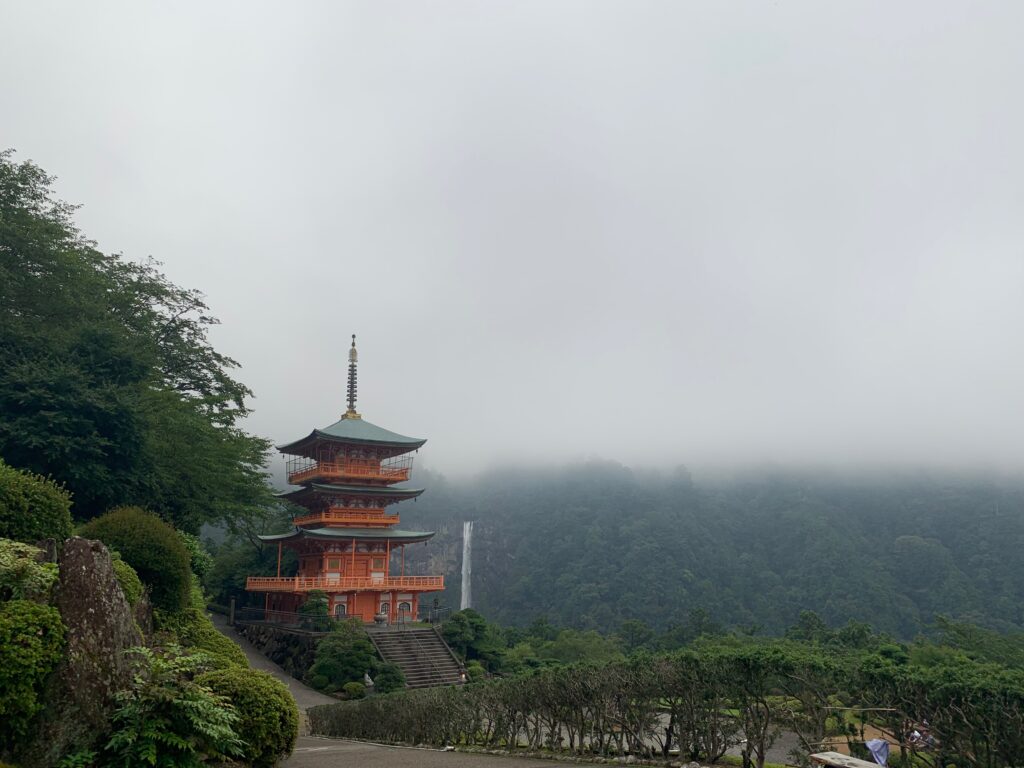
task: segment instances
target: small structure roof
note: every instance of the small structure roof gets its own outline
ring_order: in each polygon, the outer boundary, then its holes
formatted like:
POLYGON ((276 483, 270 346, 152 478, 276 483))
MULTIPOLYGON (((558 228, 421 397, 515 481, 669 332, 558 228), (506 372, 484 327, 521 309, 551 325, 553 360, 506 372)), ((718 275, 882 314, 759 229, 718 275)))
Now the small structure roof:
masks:
POLYGON ((425 444, 426 440, 404 436, 373 424, 359 417, 352 417, 347 414, 338 421, 322 429, 315 429, 305 437, 287 444, 277 446, 278 450, 286 454, 307 456, 320 442, 337 443, 344 443, 402 449, 402 452, 414 450, 425 444))
POLYGON ((341 485, 316 483, 310 483, 294 490, 278 493, 277 496, 294 502, 300 502, 311 497, 320 496, 347 496, 364 497, 380 499, 387 503, 391 503, 418 497, 425 491, 421 488, 407 488, 386 486, 341 485))
POLYGON ((434 532, 411 531, 387 529, 325 527, 318 528, 295 528, 291 531, 282 534, 260 535, 259 539, 265 542, 286 541, 304 538, 330 540, 386 540, 399 541, 403 543, 416 543, 428 540, 434 536, 434 532))

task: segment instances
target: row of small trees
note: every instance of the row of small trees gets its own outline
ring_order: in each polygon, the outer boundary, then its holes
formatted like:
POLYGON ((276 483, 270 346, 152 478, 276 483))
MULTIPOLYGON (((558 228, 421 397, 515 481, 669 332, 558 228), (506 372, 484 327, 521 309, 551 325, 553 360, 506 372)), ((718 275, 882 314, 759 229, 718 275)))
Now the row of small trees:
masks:
POLYGON ((821 749, 828 734, 857 732, 851 712, 858 712, 902 743, 895 763, 935 766, 950 764, 995 768, 1019 764, 1024 748, 1024 672, 962 659, 929 670, 883 654, 843 653, 810 645, 781 641, 712 644, 670 655, 636 657, 602 665, 577 665, 540 670, 530 675, 453 688, 408 691, 309 710, 313 733, 399 743, 470 744, 493 748, 523 746, 607 755, 629 753, 652 760, 676 750, 689 759, 715 763, 732 747, 740 746, 744 765, 762 768, 769 748, 783 729, 797 735, 800 757, 821 749), (911 743, 906 734, 927 721, 930 732, 928 743, 911 743))

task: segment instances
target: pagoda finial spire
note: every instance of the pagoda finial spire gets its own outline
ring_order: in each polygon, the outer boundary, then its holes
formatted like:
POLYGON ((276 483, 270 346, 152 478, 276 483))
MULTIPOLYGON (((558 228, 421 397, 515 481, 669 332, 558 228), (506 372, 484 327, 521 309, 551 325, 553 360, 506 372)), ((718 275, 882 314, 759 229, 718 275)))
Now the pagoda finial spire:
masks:
POLYGON ((356 337, 353 333, 352 341, 348 356, 349 362, 347 388, 347 399, 348 409, 342 418, 355 419, 361 419, 360 414, 355 410, 357 390, 357 367, 358 355, 356 347, 356 337))

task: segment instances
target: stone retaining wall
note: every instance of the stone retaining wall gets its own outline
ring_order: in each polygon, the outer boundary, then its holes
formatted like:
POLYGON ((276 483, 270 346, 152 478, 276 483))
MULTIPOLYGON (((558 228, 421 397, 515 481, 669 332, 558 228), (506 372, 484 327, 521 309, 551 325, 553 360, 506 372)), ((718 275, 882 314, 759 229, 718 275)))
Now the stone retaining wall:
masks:
POLYGON ((294 678, 302 680, 314 661, 316 645, 321 636, 290 632, 271 625, 250 623, 237 623, 235 628, 239 634, 250 642, 264 655, 283 669, 294 678))

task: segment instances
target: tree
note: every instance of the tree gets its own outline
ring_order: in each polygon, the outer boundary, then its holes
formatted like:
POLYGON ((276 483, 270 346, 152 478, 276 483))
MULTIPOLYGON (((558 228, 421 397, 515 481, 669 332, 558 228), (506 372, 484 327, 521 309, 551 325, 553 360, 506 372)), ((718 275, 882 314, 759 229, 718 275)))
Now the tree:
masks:
POLYGON ((211 347, 206 334, 215 322, 199 292, 174 286, 159 270, 156 261, 138 263, 100 252, 77 229, 72 220, 73 207, 52 197, 52 178, 31 162, 14 163, 11 151, 0 152, 0 456, 10 464, 56 479, 72 493, 77 517, 89 518, 119 504, 136 504, 151 509, 183 530, 196 532, 203 522, 231 519, 270 501, 263 467, 269 443, 236 427, 251 391, 228 373, 238 364, 211 347))

